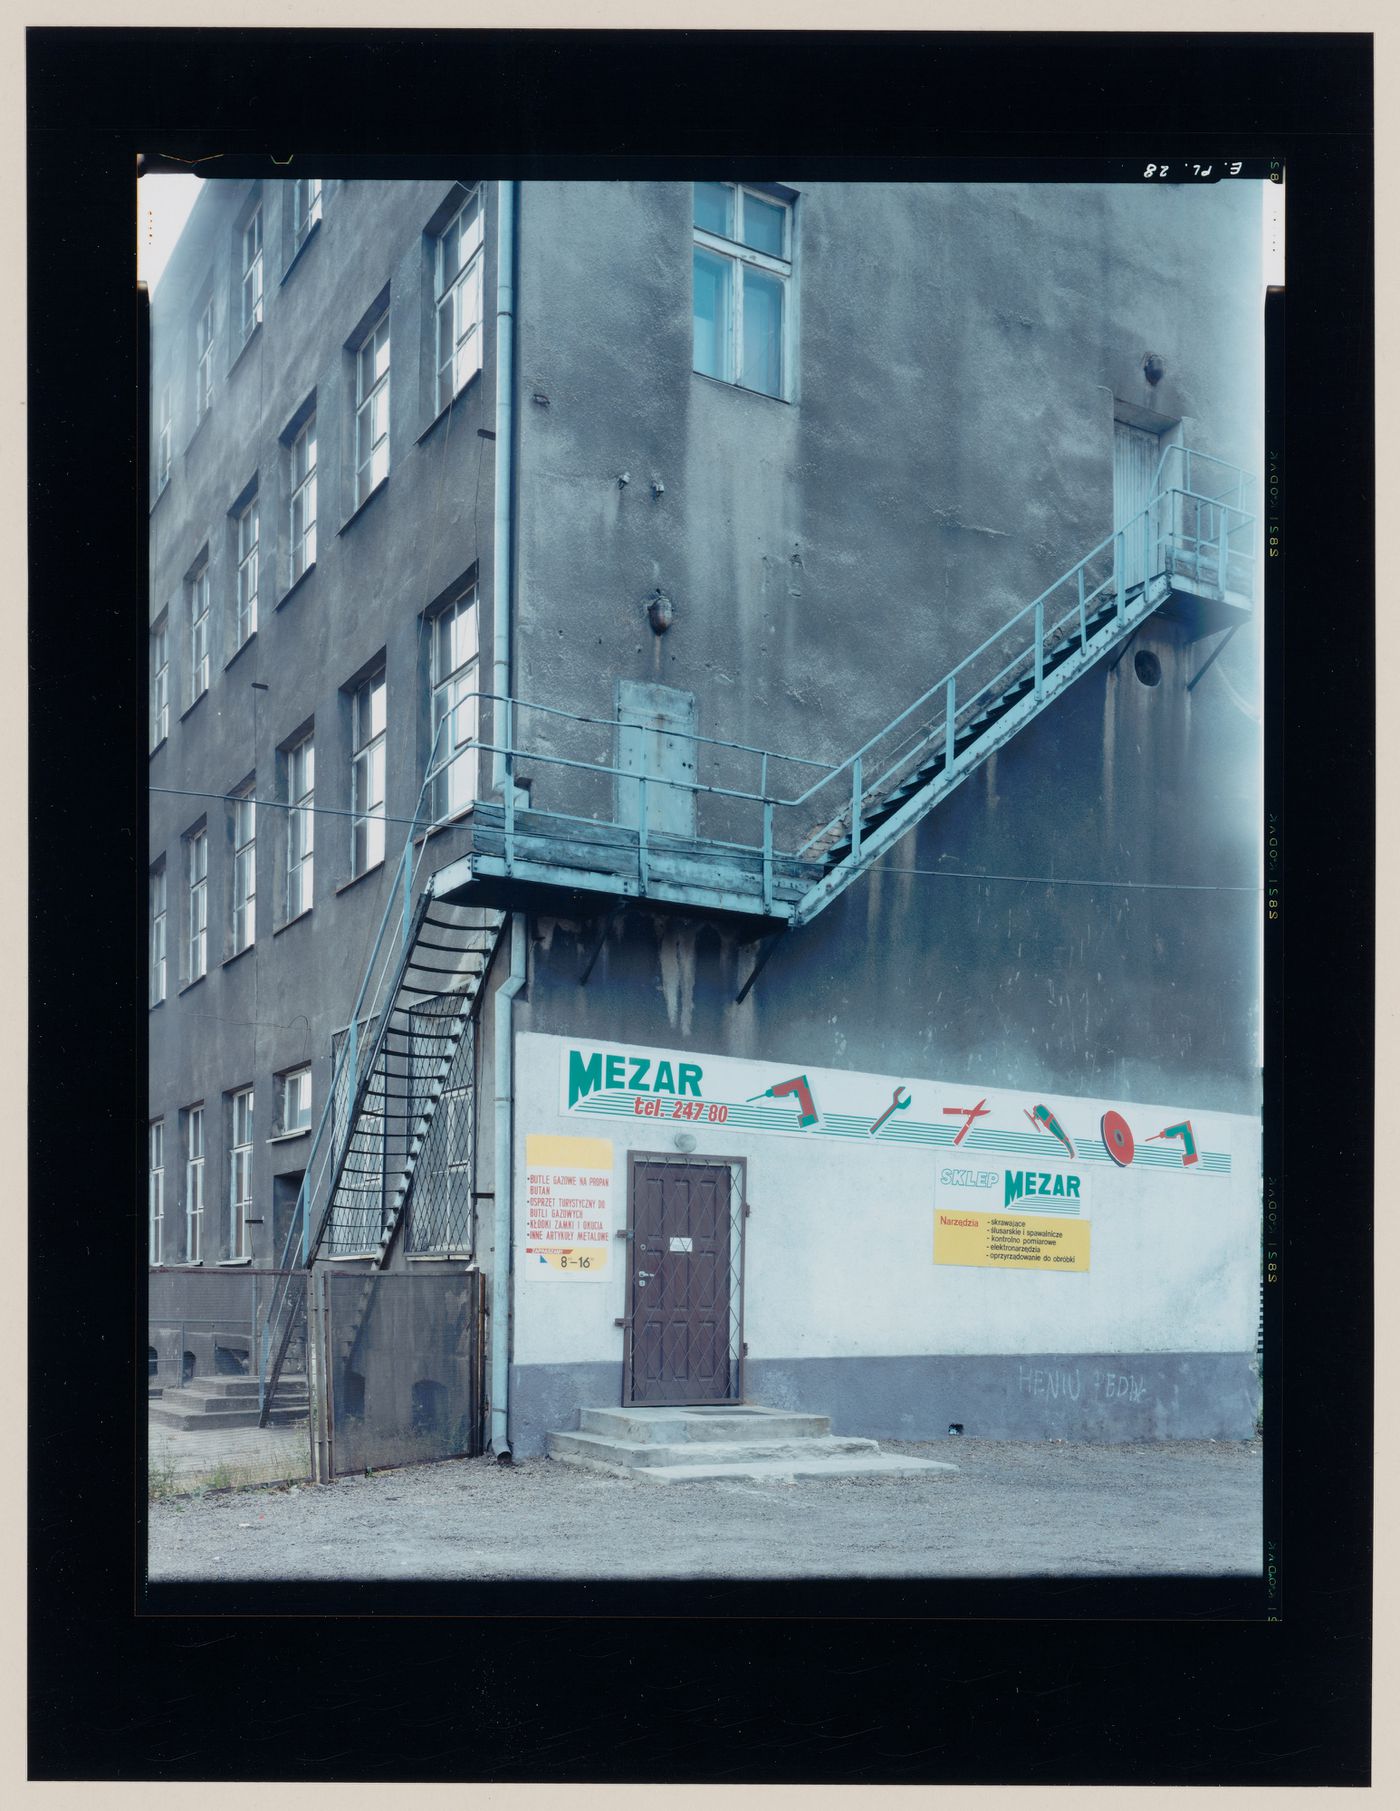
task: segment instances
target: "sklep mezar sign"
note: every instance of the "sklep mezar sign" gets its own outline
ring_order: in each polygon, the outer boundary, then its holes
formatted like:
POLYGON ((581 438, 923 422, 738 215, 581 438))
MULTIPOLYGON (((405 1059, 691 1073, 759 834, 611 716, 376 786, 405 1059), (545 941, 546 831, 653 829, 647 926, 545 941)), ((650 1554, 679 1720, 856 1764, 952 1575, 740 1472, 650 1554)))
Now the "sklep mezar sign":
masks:
POLYGON ((1094 1183, 1129 1169, 1178 1176, 1188 1183, 1231 1175, 1233 1136, 1225 1116, 990 1088, 924 1078, 885 1076, 791 1064, 613 1045, 564 1043, 560 1052, 560 1108, 567 1116, 667 1123, 844 1143, 847 1147, 925 1149, 934 1156, 935 1262, 1016 1267, 1088 1268, 1088 1209, 1094 1183))

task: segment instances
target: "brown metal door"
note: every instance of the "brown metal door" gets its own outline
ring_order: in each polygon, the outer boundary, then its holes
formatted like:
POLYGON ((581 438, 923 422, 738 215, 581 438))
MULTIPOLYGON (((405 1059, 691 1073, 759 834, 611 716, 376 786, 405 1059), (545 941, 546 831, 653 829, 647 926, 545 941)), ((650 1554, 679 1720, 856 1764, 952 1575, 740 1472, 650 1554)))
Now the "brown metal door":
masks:
POLYGON ((629 1295, 631 1337, 627 1399, 634 1403, 697 1404, 737 1400, 738 1386, 737 1260, 731 1250, 739 1204, 731 1204, 732 1172, 729 1163, 667 1161, 636 1156, 631 1168, 631 1269, 629 1295))

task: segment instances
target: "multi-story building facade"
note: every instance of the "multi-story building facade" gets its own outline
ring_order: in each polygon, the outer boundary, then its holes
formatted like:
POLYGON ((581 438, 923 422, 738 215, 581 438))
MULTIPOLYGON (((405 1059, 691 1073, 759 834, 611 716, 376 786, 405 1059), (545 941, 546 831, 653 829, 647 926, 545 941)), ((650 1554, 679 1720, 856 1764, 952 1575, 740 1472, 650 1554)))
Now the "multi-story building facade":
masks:
POLYGON ((1255 1418, 1259 1219, 1258 635, 1250 483, 1258 459, 1262 323, 1259 189, 750 183, 208 183, 152 302, 150 1259, 153 1265, 473 1270, 490 1301, 481 1366, 492 1445, 529 1455, 590 1405, 741 1400, 819 1410, 857 1434, 1248 1434, 1255 1418))

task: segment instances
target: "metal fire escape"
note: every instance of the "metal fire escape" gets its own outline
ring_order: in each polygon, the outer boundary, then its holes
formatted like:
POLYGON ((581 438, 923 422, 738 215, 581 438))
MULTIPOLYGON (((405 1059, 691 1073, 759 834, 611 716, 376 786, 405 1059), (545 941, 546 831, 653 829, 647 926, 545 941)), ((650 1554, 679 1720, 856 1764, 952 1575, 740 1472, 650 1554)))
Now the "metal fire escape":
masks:
POLYGON ((1157 613, 1185 624, 1189 639, 1237 630, 1252 614, 1256 565, 1252 478, 1238 467, 1179 446, 1162 454, 1149 501, 847 758, 836 766, 687 732, 657 721, 652 741, 685 744, 688 754, 679 773, 618 759, 619 723, 482 693, 494 717, 496 741, 481 744, 502 758, 508 780, 502 801, 478 801, 473 812, 472 849, 434 877, 437 898, 580 913, 609 900, 649 899, 749 921, 756 934, 806 924, 1053 700, 1157 613), (808 779, 805 789, 782 796, 774 782, 789 772, 808 779))

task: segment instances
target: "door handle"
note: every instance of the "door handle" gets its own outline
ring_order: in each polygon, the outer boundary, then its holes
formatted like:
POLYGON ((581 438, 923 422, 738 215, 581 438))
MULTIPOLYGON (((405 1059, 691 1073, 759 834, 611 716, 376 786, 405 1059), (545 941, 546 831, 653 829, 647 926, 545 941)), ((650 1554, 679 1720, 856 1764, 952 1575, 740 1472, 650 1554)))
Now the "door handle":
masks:
POLYGON ((655 1273, 638 1270, 636 1273, 636 1279, 638 1286, 642 1286, 650 1280, 655 1273))

